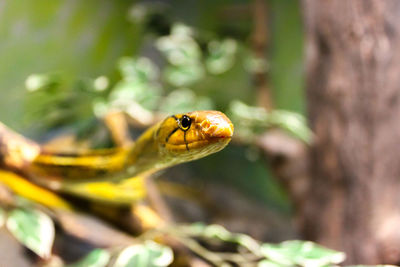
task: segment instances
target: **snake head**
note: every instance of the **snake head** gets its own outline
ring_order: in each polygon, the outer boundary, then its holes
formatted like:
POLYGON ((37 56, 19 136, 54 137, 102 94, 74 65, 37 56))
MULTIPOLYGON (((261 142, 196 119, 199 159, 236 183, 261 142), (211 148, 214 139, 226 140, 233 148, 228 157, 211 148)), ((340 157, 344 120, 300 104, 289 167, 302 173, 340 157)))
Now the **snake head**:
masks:
POLYGON ((227 116, 221 112, 217 111, 196 111, 188 113, 174 115, 165 119, 161 124, 159 129, 156 133, 156 138, 161 147, 160 150, 164 155, 166 154, 183 161, 187 161, 197 159, 219 151, 225 147, 230 142, 234 129, 233 125, 227 116))

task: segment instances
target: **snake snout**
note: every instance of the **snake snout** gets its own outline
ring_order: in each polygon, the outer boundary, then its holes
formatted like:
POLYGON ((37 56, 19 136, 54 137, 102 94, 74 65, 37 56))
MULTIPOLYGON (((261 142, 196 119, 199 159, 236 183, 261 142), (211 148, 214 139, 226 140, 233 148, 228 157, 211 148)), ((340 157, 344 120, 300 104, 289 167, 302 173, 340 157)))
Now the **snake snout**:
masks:
POLYGON ((202 121, 201 126, 205 135, 211 138, 231 138, 233 134, 234 129, 233 125, 227 116, 222 113, 218 112, 214 112, 216 113, 210 113, 205 120, 202 121))

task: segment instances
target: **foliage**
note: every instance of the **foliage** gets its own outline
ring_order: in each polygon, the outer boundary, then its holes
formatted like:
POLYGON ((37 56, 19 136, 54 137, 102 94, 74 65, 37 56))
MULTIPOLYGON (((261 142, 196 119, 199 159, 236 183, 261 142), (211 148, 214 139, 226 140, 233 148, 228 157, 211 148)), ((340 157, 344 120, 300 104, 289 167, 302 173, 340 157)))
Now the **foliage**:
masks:
POLYGON ((147 241, 142 244, 133 245, 128 247, 121 251, 116 260, 113 266, 117 267, 138 266, 158 267, 162 267, 167 266, 172 263, 173 259, 173 254, 172 250, 168 247, 160 245, 152 241, 147 241))
POLYGON ((301 114, 285 110, 276 110, 268 111, 261 107, 249 106, 238 100, 231 102, 229 113, 232 120, 237 129, 238 135, 250 140, 255 136, 262 133, 271 128, 276 127, 282 128, 297 138, 307 143, 311 142, 312 133, 311 132, 307 125, 306 120, 301 114))
MULTIPOLYGON (((262 243, 244 234, 233 233, 219 225, 207 225, 200 223, 189 225, 177 225, 151 230, 138 238, 138 243, 129 246, 106 249, 95 249, 84 258, 68 267, 90 266, 94 267, 111 266, 115 267, 136 266, 152 266, 156 267, 167 266, 173 261, 173 250, 167 246, 151 241, 165 235, 176 240, 199 256, 219 266, 230 263, 242 264, 256 263, 260 266, 274 266, 273 264, 280 266, 326 266, 339 263, 345 259, 343 253, 327 249, 308 241, 288 241, 278 244, 262 243), (222 248, 228 244, 235 244, 236 248, 230 252, 218 252, 218 247, 222 248), (207 246, 212 245, 215 249, 211 250, 207 246)), ((50 217, 37 209, 28 201, 20 198, 18 207, 11 209, 6 216, 6 224, 8 229, 20 242, 43 258, 50 258, 54 236, 54 226, 50 217)))
MULTIPOLYGON (((239 265, 255 263, 258 266, 296 266, 313 267, 332 266, 343 261, 345 256, 344 253, 339 252, 328 249, 309 241, 288 241, 278 244, 261 243, 244 234, 231 233, 221 226, 217 225, 204 225, 199 223, 188 226, 175 226, 168 229, 161 229, 155 230, 176 239, 195 253, 218 266, 231 266, 227 264, 234 263, 239 265), (196 242, 201 239, 203 244, 212 244, 215 248, 216 242, 229 243, 233 243, 239 245, 236 252, 218 252, 212 251, 196 242)), ((138 244, 127 247, 114 253, 115 260, 109 262, 114 262, 111 266, 119 267, 128 266, 166 266, 172 262, 173 258, 172 249, 147 240, 142 244, 138 244)), ((96 249, 85 258, 76 264, 70 266, 104 266, 104 259, 111 260, 108 251, 96 249)))
POLYGON ((261 247, 261 253, 270 261, 281 265, 282 266, 295 266, 293 265, 310 267, 325 266, 331 264, 337 264, 342 262, 345 258, 345 254, 341 252, 334 251, 323 247, 309 241, 304 241, 295 240, 291 241, 287 241, 277 245, 271 244, 263 244, 261 247))
POLYGON ((66 79, 59 73, 51 73, 47 74, 33 74, 28 77, 26 81, 26 87, 30 95, 27 105, 31 112, 26 117, 27 120, 31 120, 36 122, 36 128, 41 129, 48 129, 70 124, 85 123, 93 119, 93 115, 92 108, 90 103, 103 93, 99 88, 99 83, 97 79, 82 79, 75 81, 70 81, 66 79), (72 109, 70 103, 75 103, 72 109))
POLYGON ((146 267, 162 267, 167 266, 173 262, 173 251, 168 247, 161 245, 149 240, 148 240, 143 243, 130 246, 120 249, 114 249, 113 251, 104 249, 96 249, 89 253, 85 258, 74 264, 67 266, 70 267, 102 267, 106 266, 115 267, 127 267, 131 266, 146 267))
MULTIPOLYGON (((255 264, 259 267, 292 266, 319 267, 335 266, 345 259, 344 253, 325 248, 312 242, 296 240, 283 242, 279 244, 262 243, 244 234, 233 233, 219 225, 207 225, 200 223, 190 225, 178 225, 150 230, 138 238, 138 242, 129 246, 104 249, 95 249, 78 262, 64 266, 71 267, 89 266, 94 267, 103 267, 107 266, 118 267, 136 266, 141 267, 158 267, 169 266, 173 260, 173 252, 170 247, 151 241, 165 235, 176 240, 199 256, 218 266, 228 266, 233 262, 240 266, 244 264, 255 264), (218 247, 222 248, 230 243, 238 245, 232 252, 221 252, 214 250, 218 247)), ((50 258, 54 236, 54 227, 50 217, 32 206, 27 200, 19 199, 20 207, 14 208, 7 212, 0 208, 0 213, 6 220, 7 228, 19 241, 43 258, 50 258)), ((381 267, 390 265, 377 265, 381 267)), ((362 264, 356 267, 364 267, 362 264)))
POLYGON ((0 120, 15 129, 27 131, 33 123, 38 122, 24 117, 33 111, 26 103, 32 95, 24 91, 23 80, 32 73, 60 72, 66 80, 73 80, 77 77, 96 77, 100 73, 104 73, 113 78, 113 63, 122 55, 128 55, 134 53, 140 45, 142 24, 126 20, 126 13, 132 5, 131 1, 54 1, 38 0, 33 2, 1 1, 0 34, 1 38, 0 67, 0 90, 2 97, 0 101, 0 120))
POLYGON ((157 40, 156 46, 165 56, 169 64, 164 71, 165 80, 172 85, 178 87, 185 86, 189 86, 200 80, 204 77, 204 70, 201 61, 201 51, 199 46, 193 38, 193 30, 186 26, 181 24, 177 24, 172 27, 170 35, 161 37, 157 40))
MULTIPOLYGON (((187 87, 199 81, 203 76, 204 66, 202 53, 192 36, 191 28, 178 24, 172 27, 171 35, 160 37, 157 42, 157 47, 165 56, 169 64, 163 69, 161 76, 159 68, 153 61, 146 57, 122 57, 118 63, 118 69, 121 75, 121 80, 109 87, 109 79, 103 76, 93 79, 80 79, 74 82, 64 81, 60 74, 34 74, 29 76, 26 81, 26 87, 32 95, 30 99, 32 114, 32 120, 41 121, 45 128, 53 128, 59 125, 63 125, 81 121, 93 119, 96 114, 99 118, 111 110, 122 110, 136 118, 145 116, 151 112, 164 112, 168 113, 188 111, 194 109, 213 109, 215 105, 211 98, 204 96, 199 96, 187 87), (71 102, 75 103, 73 109, 69 106, 71 102), (169 89, 168 84, 174 86, 169 89)), ((206 60, 208 65, 220 64, 218 74, 228 70, 233 63, 235 42, 231 40, 223 41, 221 45, 215 39, 209 43, 213 52, 206 60), (224 54, 223 49, 228 50, 224 54)))
POLYGON ((16 208, 7 213, 6 227, 19 241, 38 255, 43 258, 48 258, 51 254, 51 250, 54 238, 55 230, 52 220, 44 213, 38 210, 27 208, 16 208))
MULTIPOLYGON (((155 45, 165 57, 168 64, 162 69, 148 57, 122 57, 118 62, 118 69, 122 79, 110 86, 108 77, 102 76, 95 79, 82 79, 70 84, 66 83, 59 74, 34 74, 29 76, 26 81, 27 90, 32 94, 31 103, 37 107, 32 115, 39 121, 39 116, 46 129, 70 123, 93 119, 95 115, 100 118, 109 112, 115 110, 123 111, 140 121, 145 122, 151 120, 153 113, 158 112, 170 114, 184 112, 192 110, 213 109, 217 105, 211 97, 197 95, 194 90, 188 88, 203 79, 207 68, 209 75, 219 75, 229 70, 234 64, 237 51, 237 43, 233 39, 213 40, 208 42, 208 52, 203 53, 194 38, 194 29, 182 24, 177 24, 172 26, 171 35, 159 37, 155 45), (73 109, 68 105, 74 101, 73 109)), ((310 142, 311 134, 302 115, 285 110, 275 110, 268 112, 260 107, 251 107, 238 100, 232 100, 228 112, 231 116, 238 133, 250 140, 255 136, 272 127, 279 127, 286 130, 294 136, 306 142, 310 142)))
POLYGON ((199 238, 206 242, 209 242, 215 245, 216 240, 225 243, 232 243, 238 246, 234 253, 212 252, 199 252, 203 255, 207 255, 208 259, 213 259, 212 261, 218 265, 227 264, 231 262, 240 266, 242 264, 257 263, 257 266, 278 266, 285 267, 296 266, 313 267, 332 266, 341 262, 346 258, 344 253, 328 249, 318 245, 310 241, 300 241, 298 240, 288 241, 278 244, 262 243, 244 234, 239 234, 230 232, 220 225, 206 225, 198 223, 186 227, 184 226, 180 228, 180 231, 191 237, 199 238))
POLYGON ((74 264, 68 265, 68 267, 106 267, 110 260, 110 254, 107 250, 103 249, 94 249, 85 257, 78 262, 74 264))

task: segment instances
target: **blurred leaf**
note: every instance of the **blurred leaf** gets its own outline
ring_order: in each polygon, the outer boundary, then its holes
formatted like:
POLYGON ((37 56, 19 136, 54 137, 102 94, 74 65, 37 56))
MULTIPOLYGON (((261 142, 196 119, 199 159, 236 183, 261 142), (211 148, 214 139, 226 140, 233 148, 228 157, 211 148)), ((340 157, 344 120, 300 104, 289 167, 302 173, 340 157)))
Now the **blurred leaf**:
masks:
MULTIPOLYGON (((18 207, 22 208, 26 210, 29 210, 34 209, 34 202, 33 202, 25 197, 18 195, 16 195, 15 198, 15 205, 18 207)), ((20 186, 19 186, 20 188, 22 187, 20 186)), ((11 177, 6 177, 9 178, 11 177)))
POLYGON ((264 108, 260 107, 250 106, 240 101, 236 100, 231 103, 230 110, 233 115, 234 116, 250 122, 254 121, 259 122, 266 122, 268 119, 268 113, 264 108))
POLYGON ((171 35, 166 37, 162 37, 158 39, 156 44, 158 49, 163 52, 167 59, 170 64, 177 66, 189 65, 195 63, 193 62, 198 62, 201 56, 200 50, 197 44, 192 38, 185 36, 175 36, 171 35))
POLYGON ((158 244, 152 241, 147 241, 143 244, 140 244, 127 247, 119 254, 113 266, 114 267, 126 267, 130 266, 145 267, 158 267, 167 266, 172 263, 173 259, 173 253, 171 248, 158 244))
POLYGON ((0 112, 1 121, 20 130, 31 130, 26 128, 37 122, 36 120, 20 121, 26 114, 32 111, 23 104, 32 96, 25 92, 23 82, 26 77, 33 72, 58 71, 62 73, 63 78, 84 77, 96 77, 101 73, 114 78, 114 63, 122 55, 128 55, 133 53, 141 47, 143 35, 141 31, 142 26, 138 24, 133 24, 127 21, 126 14, 133 2, 127 1, 84 1, 76 4, 70 1, 55 1, 49 2, 41 0, 30 3, 26 2, 23 9, 16 1, 1 1, 1 9, 4 15, 0 17, 1 52, 0 73, 2 77, 0 81, 1 94, 6 97, 0 99, 2 112, 0 112), (62 16, 57 15, 60 11, 62 16))
POLYGON ((188 229, 191 234, 197 236, 208 238, 214 238, 218 239, 222 241, 236 243, 242 246, 252 252, 256 255, 260 254, 259 253, 260 246, 258 242, 249 236, 244 234, 233 233, 229 231, 221 225, 214 224, 210 225, 206 225, 202 223, 196 223, 191 225, 188 229))
POLYGON ((38 255, 43 258, 47 258, 51 255, 51 251, 54 238, 55 231, 53 223, 51 219, 47 215, 40 211, 31 209, 32 210, 24 209, 15 209, 9 212, 6 224, 10 232, 22 243, 38 255))
POLYGON ((149 59, 145 57, 134 58, 128 57, 122 57, 118 63, 118 67, 123 77, 123 79, 133 81, 144 83, 152 82, 157 80, 159 75, 159 71, 156 65, 149 59))
POLYGON ((170 114, 173 113, 182 113, 195 110, 209 110, 214 108, 214 105, 211 99, 207 97, 196 96, 194 92, 188 89, 180 89, 173 91, 166 97, 163 100, 160 107, 160 111, 170 114))
POLYGON ((97 98, 93 100, 93 111, 96 117, 101 118, 103 117, 110 111, 111 107, 110 103, 108 101, 101 98, 97 98))
POLYGON ((237 50, 237 42, 232 39, 226 39, 222 41, 212 41, 208 44, 208 48, 209 54, 206 60, 206 66, 209 72, 213 74, 220 74, 225 72, 233 66, 235 54, 237 50))
POLYGON ((324 266, 332 264, 337 264, 344 261, 345 257, 344 253, 325 248, 310 241, 304 241, 294 240, 292 241, 286 241, 276 245, 266 243, 261 246, 261 251, 262 255, 268 259, 273 261, 279 264, 291 266, 297 265, 307 267, 315 267, 324 266))
POLYGON ((132 106, 139 105, 144 109, 149 110, 154 110, 159 103, 162 92, 162 88, 158 83, 158 70, 154 63, 152 63, 150 59, 142 57, 142 58, 135 59, 128 57, 124 57, 119 62, 119 68, 123 77, 123 79, 115 85, 110 94, 108 103, 97 101, 95 108, 96 114, 101 113, 108 109, 114 109, 123 110, 129 113, 132 106))
POLYGON ((201 57, 201 51, 198 45, 192 37, 192 30, 185 25, 178 23, 173 25, 170 35, 159 38, 156 43, 156 47, 165 55, 169 63, 176 66, 189 65, 195 63, 199 61, 201 57))
POLYGON ((110 254, 107 250, 101 249, 95 249, 88 254, 88 255, 78 262, 74 264, 68 265, 68 267, 105 267, 108 263, 110 259, 110 254))
POLYGON ((27 90, 31 92, 39 90, 51 90, 60 85, 60 77, 54 74, 32 74, 27 77, 27 78, 25 82, 25 86, 27 90))
POLYGON ((4 225, 6 218, 6 214, 4 209, 0 208, 0 228, 4 225))
POLYGON ((105 76, 100 76, 96 78, 93 83, 94 90, 99 92, 103 91, 107 89, 109 85, 109 79, 105 76))
POLYGON ((274 126, 277 126, 287 131, 296 137, 307 143, 310 143, 312 134, 310 130, 307 125, 306 118, 303 116, 301 114, 285 110, 273 110, 270 114, 269 119, 269 123, 274 126))
MULTIPOLYGON (((282 264, 279 264, 272 261, 267 260, 264 260, 260 261, 257 265, 257 267, 285 267, 287 266, 282 266, 282 264)), ((286 267, 291 267, 289 266, 288 266, 286 267)))
POLYGON ((265 109, 261 107, 256 107, 247 105, 239 101, 233 101, 230 106, 229 111, 230 116, 234 124, 236 129, 239 134, 250 138, 255 135, 260 134, 272 127, 279 127, 285 130, 294 136, 300 139, 304 142, 309 143, 311 140, 312 134, 307 125, 306 120, 301 114, 284 110, 274 110, 269 112, 265 109))
POLYGON ((171 35, 181 37, 190 37, 194 35, 194 31, 193 28, 186 25, 182 23, 175 23, 172 27, 171 31, 171 35))
POLYGON ((149 15, 150 11, 147 5, 142 3, 135 3, 130 9, 128 15, 128 19, 133 22, 136 23, 144 23, 149 15))
POLYGON ((164 77, 172 86, 188 86, 200 80, 204 75, 204 71, 201 59, 202 54, 199 46, 192 37, 192 29, 182 24, 174 24, 170 35, 159 38, 156 43, 156 47, 166 56, 167 60, 171 65, 167 66, 164 71, 164 77))
POLYGON ((179 87, 182 86, 188 86, 200 80, 204 75, 204 71, 200 63, 194 63, 194 64, 179 66, 167 66, 165 69, 164 74, 165 78, 171 85, 179 87))
POLYGON ((131 102, 135 102, 139 104, 145 108, 149 110, 155 109, 159 102, 161 93, 161 88, 158 84, 154 83, 145 83, 134 81, 120 81, 114 88, 109 98, 110 100, 110 105, 124 110, 127 109, 131 102))
POLYGON ((50 79, 58 79, 51 85, 45 86, 37 90, 31 91, 27 104, 27 109, 31 111, 25 115, 28 121, 35 121, 35 127, 40 130, 44 129, 53 128, 63 125, 72 124, 77 124, 88 121, 94 118, 93 109, 93 99, 104 95, 105 87, 107 82, 105 77, 99 80, 86 78, 73 81, 64 80, 57 76, 50 74, 43 74, 42 77, 54 77, 50 79), (71 102, 74 105, 71 107, 71 102))

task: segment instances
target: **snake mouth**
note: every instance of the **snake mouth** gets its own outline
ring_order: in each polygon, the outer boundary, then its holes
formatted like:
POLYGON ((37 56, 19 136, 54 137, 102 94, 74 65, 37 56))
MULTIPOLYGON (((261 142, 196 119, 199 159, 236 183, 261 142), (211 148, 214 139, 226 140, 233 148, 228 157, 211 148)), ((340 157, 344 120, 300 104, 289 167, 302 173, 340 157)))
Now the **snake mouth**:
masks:
POLYGON ((222 149, 230 142, 231 138, 232 137, 223 136, 219 136, 221 137, 215 137, 207 139, 201 140, 192 141, 187 143, 175 144, 167 144, 166 147, 169 151, 179 153, 183 153, 185 152, 190 154, 194 154, 198 153, 199 156, 205 156, 199 152, 203 151, 208 153, 207 154, 213 153, 218 151, 222 149))

